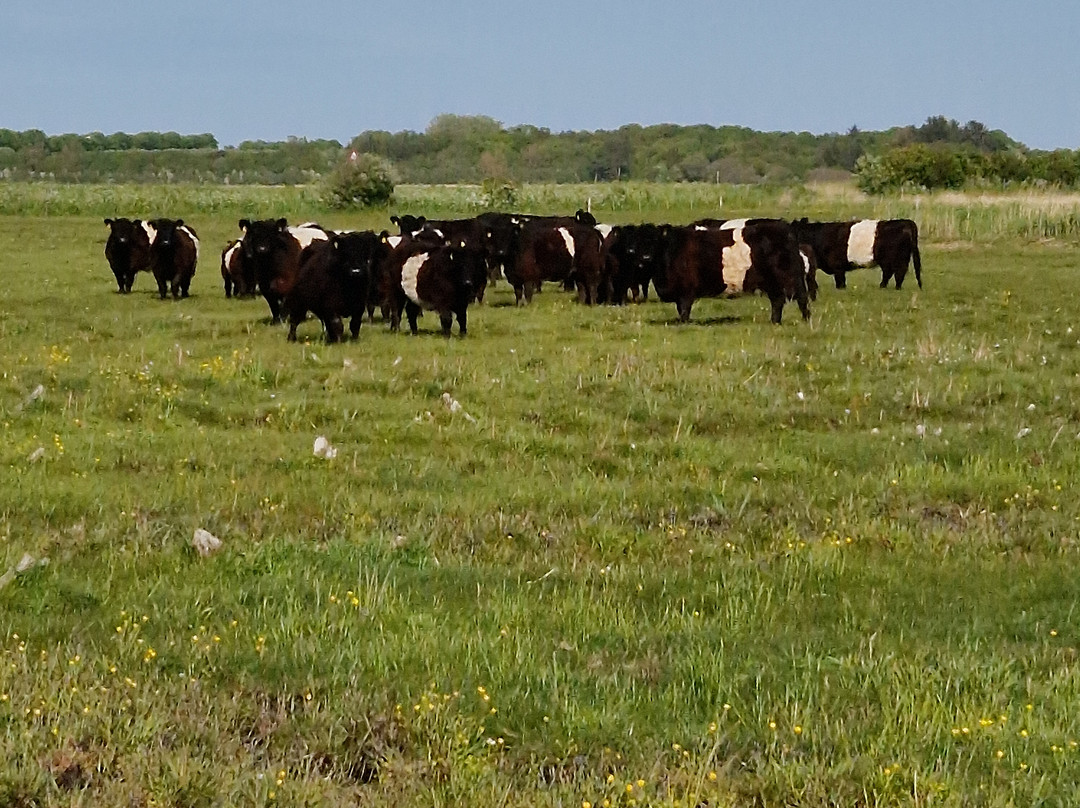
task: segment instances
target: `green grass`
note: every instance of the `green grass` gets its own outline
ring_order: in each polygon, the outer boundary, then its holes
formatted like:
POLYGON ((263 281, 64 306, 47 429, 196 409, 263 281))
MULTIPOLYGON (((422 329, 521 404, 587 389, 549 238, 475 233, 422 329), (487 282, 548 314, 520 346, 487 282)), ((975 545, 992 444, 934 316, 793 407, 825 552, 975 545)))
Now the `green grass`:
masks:
MULTIPOLYGON (((29 554, 50 559, 0 588, 0 804, 114 804, 615 805, 1065 805, 1077 802, 1080 769, 1075 571, 1080 513, 1073 472, 1080 462, 1077 379, 1080 365, 1075 243, 1008 239, 987 220, 975 236, 924 237, 925 290, 878 291, 876 270, 853 273, 846 293, 823 286, 809 326, 789 306, 783 327, 770 327, 765 300, 701 301, 684 327, 669 304, 585 309, 552 287, 521 311, 504 285, 471 312, 468 338, 442 340, 430 314, 415 338, 365 324, 358 342, 326 347, 312 321, 291 346, 261 302, 224 299, 215 253, 235 231, 235 209, 189 217, 205 245, 190 300, 159 302, 146 275, 120 297, 102 255, 106 231, 97 214, 0 217, 6 284, 0 315, 0 572, 29 554), (203 560, 187 544, 198 526, 222 538, 223 551, 203 560), (311 454, 320 433, 340 450, 330 462, 311 454), (444 391, 458 400, 476 423, 446 409, 444 391)), ((688 220, 700 211, 657 205, 639 218, 688 220)), ((327 224, 382 226, 378 216, 336 215, 327 224)), ((814 209, 844 217, 853 202, 816 200, 814 209)))

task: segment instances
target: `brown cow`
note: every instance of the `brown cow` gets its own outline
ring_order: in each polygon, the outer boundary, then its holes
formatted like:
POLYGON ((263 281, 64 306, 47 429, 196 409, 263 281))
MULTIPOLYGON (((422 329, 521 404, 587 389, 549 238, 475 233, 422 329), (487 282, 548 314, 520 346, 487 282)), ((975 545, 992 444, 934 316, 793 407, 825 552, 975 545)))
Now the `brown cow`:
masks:
POLYGON ((283 301, 297 279, 302 251, 313 242, 327 240, 330 236, 322 228, 311 226, 289 227, 286 218, 275 220, 265 220, 253 221, 241 218, 238 225, 244 233, 242 240, 245 270, 254 280, 270 309, 272 322, 281 322, 283 301))
POLYGON ((154 231, 147 223, 138 219, 132 220, 125 218, 107 218, 103 221, 110 229, 110 234, 105 247, 105 255, 118 284, 118 293, 130 293, 136 273, 150 270, 150 246, 154 231))
POLYGON ((837 222, 810 222, 805 218, 792 222, 799 242, 812 246, 821 270, 833 276, 836 288, 846 288, 846 273, 857 267, 878 265, 882 271, 881 288, 886 288, 890 279, 895 278, 895 289, 901 289, 910 262, 913 266, 918 285, 922 289, 921 270, 921 258, 918 245, 918 229, 916 223, 910 219, 868 220, 837 222))
POLYGON ((417 318, 422 310, 433 310, 439 313, 443 336, 450 336, 453 319, 457 318, 460 336, 467 334, 467 307, 475 297, 476 286, 486 283, 487 271, 483 249, 463 242, 446 246, 435 246, 414 241, 404 241, 395 248, 385 275, 382 279, 384 298, 389 305, 391 330, 399 329, 402 309, 407 314, 412 334, 418 333, 417 318))
POLYGON ((150 267, 157 283, 160 299, 165 300, 168 286, 174 299, 185 298, 189 296, 190 283, 196 271, 199 249, 199 240, 194 230, 181 219, 174 220, 162 218, 150 220, 149 225, 154 229, 155 234, 150 246, 150 267))
POLYGON ((248 280, 245 276, 242 244, 240 239, 235 239, 228 242, 221 255, 221 272, 225 293, 227 298, 253 295, 255 291, 252 284, 248 285, 248 280))
POLYGON ((380 236, 370 231, 331 234, 327 241, 314 241, 303 253, 297 279, 285 299, 285 306, 289 313, 290 327, 287 340, 296 341, 296 328, 305 318, 308 311, 314 313, 324 324, 327 343, 340 341, 344 331, 342 317, 350 316, 350 329, 353 339, 357 338, 371 291, 372 266, 382 247, 380 236))
POLYGON ((810 318, 806 269, 792 230, 786 223, 776 220, 757 220, 743 225, 715 227, 701 226, 678 227, 662 226, 666 255, 652 279, 660 300, 676 303, 680 320, 688 322, 693 302, 699 298, 761 291, 770 298, 772 323, 780 324, 784 302, 795 298, 805 321, 810 318))

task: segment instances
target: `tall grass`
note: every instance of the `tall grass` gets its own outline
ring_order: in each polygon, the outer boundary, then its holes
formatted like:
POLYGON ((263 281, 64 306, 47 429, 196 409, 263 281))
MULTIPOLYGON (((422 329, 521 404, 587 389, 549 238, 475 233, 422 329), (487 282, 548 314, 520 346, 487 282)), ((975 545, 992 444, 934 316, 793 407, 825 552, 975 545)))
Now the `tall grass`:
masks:
MULTIPOLYGON (((1080 238, 1080 197, 1052 193, 972 194, 943 193, 870 198, 845 185, 771 186, 740 186, 693 183, 668 184, 629 182, 623 183, 526 185, 517 190, 517 211, 539 213, 560 213, 585 208, 609 222, 664 221, 679 223, 702 217, 760 216, 790 218, 805 216, 817 219, 876 218, 911 218, 917 221, 925 240, 954 242, 1057 239, 1073 241, 1080 238)), ((342 216, 323 203, 319 189, 313 186, 97 185, 70 185, 0 182, 0 215, 46 216, 195 215, 304 219, 342 216)), ((480 186, 460 185, 438 186, 398 185, 391 210, 421 213, 434 217, 469 215, 485 210, 485 197, 480 186)), ((386 210, 351 215, 372 226, 386 226, 386 210)))

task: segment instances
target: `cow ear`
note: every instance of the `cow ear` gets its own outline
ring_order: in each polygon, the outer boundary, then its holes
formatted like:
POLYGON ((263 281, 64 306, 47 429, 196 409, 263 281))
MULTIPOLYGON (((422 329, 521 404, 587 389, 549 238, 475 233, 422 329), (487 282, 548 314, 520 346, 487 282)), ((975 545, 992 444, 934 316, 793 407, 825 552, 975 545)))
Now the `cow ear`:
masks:
POLYGON ((177 219, 175 223, 176 228, 177 227, 181 227, 184 225, 184 221, 181 219, 177 219))
POLYGON ((380 242, 384 244, 388 243, 389 235, 388 231, 384 230, 380 232, 378 237, 380 242))
POLYGON ((285 231, 288 226, 286 218, 279 218, 276 223, 277 228, 281 231, 285 231))
POLYGON ((391 223, 400 226, 401 220, 397 215, 391 215, 390 218, 391 223))
POLYGON ((240 219, 238 223, 239 228, 244 231, 248 229, 250 225, 250 221, 247 219, 240 219))
POLYGON ((111 227, 113 223, 114 220, 110 218, 105 218, 104 220, 104 224, 111 227))

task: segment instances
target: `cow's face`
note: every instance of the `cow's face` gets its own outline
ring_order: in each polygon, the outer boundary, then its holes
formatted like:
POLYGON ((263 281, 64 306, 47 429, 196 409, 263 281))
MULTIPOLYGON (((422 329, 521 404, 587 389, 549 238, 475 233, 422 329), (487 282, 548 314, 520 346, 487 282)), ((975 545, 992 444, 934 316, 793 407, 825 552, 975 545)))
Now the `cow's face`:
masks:
POLYGON ((419 217, 407 214, 403 216, 394 215, 390 217, 391 222, 399 227, 399 231, 401 235, 410 235, 422 229, 426 222, 426 218, 422 216, 419 217))
POLYGON ((176 229, 183 225, 183 220, 157 219, 149 221, 150 226, 155 230, 154 246, 162 250, 169 250, 173 245, 175 238, 176 229))
POLYGON ((466 291, 469 296, 486 284, 487 274, 484 252, 475 245, 470 245, 463 241, 458 241, 448 247, 450 261, 455 279, 466 291))
POLYGON ((336 259, 334 264, 346 278, 354 280, 362 280, 370 276, 372 269, 372 265, 381 242, 380 237, 368 232, 337 234, 331 237, 330 242, 336 259))
POLYGON ((508 219, 494 224, 484 230, 484 248, 490 262, 496 266, 508 264, 517 244, 517 238, 520 231, 520 225, 508 219))
POLYGON ((126 218, 115 219, 107 218, 103 221, 110 229, 109 243, 115 246, 129 246, 137 236, 137 228, 139 228, 139 223, 126 218))
POLYGON ((244 233, 242 241, 245 257, 253 259, 264 258, 274 252, 283 243, 282 238, 288 234, 288 227, 287 220, 283 218, 276 220, 266 220, 252 221, 244 219, 240 221, 240 226, 244 233))

